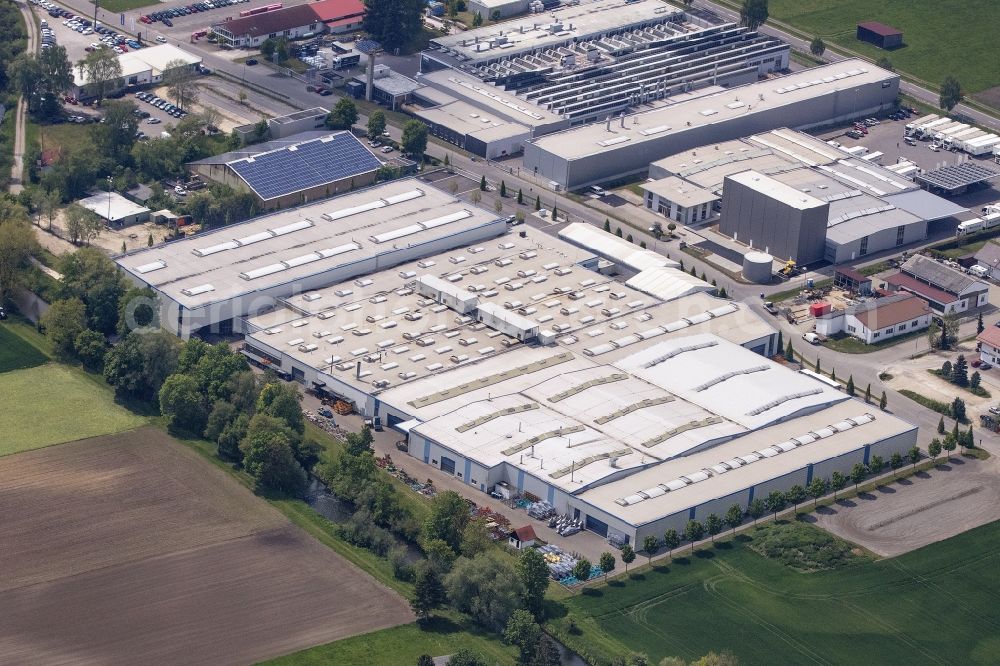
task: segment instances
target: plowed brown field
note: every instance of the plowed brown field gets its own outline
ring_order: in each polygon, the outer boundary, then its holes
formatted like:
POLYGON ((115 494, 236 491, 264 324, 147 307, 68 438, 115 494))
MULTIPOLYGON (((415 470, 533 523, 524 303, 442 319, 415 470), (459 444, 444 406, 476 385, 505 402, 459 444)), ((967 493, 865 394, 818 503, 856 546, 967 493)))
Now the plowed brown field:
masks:
POLYGON ((65 663, 248 664, 317 644, 413 620, 405 601, 310 537, 233 479, 157 429, 149 428, 81 441, 2 458, 0 466, 0 663, 65 663))

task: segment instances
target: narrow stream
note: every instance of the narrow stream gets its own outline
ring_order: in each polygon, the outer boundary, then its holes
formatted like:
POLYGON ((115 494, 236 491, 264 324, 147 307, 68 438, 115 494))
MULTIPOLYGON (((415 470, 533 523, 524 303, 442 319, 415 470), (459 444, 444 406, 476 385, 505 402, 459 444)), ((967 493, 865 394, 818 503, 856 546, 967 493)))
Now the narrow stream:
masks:
MULTIPOLYGON (((342 524, 347 522, 352 514, 351 507, 346 503, 335 496, 319 479, 312 477, 307 493, 306 500, 307 504, 323 516, 335 524, 342 524)), ((560 652, 562 666, 587 666, 586 662, 578 655, 557 640, 553 638, 560 652)), ((415 545, 397 539, 397 544, 406 548, 408 564, 422 559, 422 554, 415 545)))

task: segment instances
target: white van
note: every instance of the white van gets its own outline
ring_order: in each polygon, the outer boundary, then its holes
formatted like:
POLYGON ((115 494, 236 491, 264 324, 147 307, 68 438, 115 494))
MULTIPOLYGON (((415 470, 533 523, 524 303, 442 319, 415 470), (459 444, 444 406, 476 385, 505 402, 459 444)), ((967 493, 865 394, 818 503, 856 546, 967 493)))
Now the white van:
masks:
POLYGON ((589 188, 589 191, 599 197, 603 197, 607 195, 607 192, 602 188, 596 185, 594 185, 589 188))
POLYGON ((807 332, 802 335, 803 340, 813 345, 819 345, 821 341, 819 336, 813 332, 807 332))

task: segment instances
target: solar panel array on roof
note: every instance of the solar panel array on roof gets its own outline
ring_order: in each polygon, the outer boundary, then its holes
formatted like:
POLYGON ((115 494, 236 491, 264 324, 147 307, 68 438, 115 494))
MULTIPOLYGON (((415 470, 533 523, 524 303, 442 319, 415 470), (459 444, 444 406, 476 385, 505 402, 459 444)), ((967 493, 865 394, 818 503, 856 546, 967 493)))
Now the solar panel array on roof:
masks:
POLYGON ((963 163, 948 166, 916 176, 917 181, 946 190, 952 190, 967 186, 996 177, 998 173, 981 165, 970 162, 961 162, 963 163))
POLYGON ((231 162, 229 166, 264 200, 271 199, 376 170, 381 162, 353 136, 346 132, 299 144, 256 156, 231 162))

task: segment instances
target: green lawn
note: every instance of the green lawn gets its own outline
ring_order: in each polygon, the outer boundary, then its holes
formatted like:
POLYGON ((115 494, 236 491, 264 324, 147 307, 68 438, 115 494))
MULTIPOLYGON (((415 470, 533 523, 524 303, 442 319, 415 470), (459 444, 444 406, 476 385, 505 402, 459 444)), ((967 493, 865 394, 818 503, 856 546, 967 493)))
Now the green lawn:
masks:
POLYGON ((926 330, 916 331, 871 344, 867 344, 861 340, 850 335, 845 334, 840 337, 830 338, 822 344, 828 348, 841 353, 862 354, 878 351, 899 344, 916 340, 925 337, 927 333, 926 330))
POLYGON ((569 614, 550 623, 558 634, 593 663, 607 663, 612 657, 640 651, 647 653, 654 664, 667 655, 691 660, 711 650, 733 652, 743 664, 995 664, 1000 662, 1000 544, 1000 522, 996 522, 897 558, 874 561, 856 557, 855 563, 832 570, 805 574, 753 552, 744 542, 730 542, 732 547, 706 548, 691 558, 644 570, 633 577, 585 592, 565 602, 569 614))
POLYGON ((0 417, 0 456, 94 436, 125 431, 145 424, 147 419, 135 415, 113 402, 112 393, 102 386, 104 380, 86 375, 82 371, 55 364, 47 365, 0 374, 0 395, 4 396, 0 417))
POLYGON ((108 11, 115 12, 123 12, 141 7, 161 4, 156 0, 100 0, 100 7, 108 11))
POLYGON ((42 351, 16 333, 13 326, 2 323, 0 327, 0 373, 4 373, 9 371, 30 368, 46 363, 49 359, 42 351))
POLYGON ((339 664, 363 664, 367 666, 397 666, 401 664, 415 664, 419 656, 423 654, 438 656, 451 654, 464 647, 479 653, 491 664, 514 664, 515 656, 513 649, 503 644, 493 636, 481 633, 455 615, 434 618, 426 627, 413 623, 345 639, 292 654, 266 663, 276 665, 287 666, 339 664))
POLYGON ((957 76, 966 91, 973 93, 1000 85, 1000 58, 996 57, 994 46, 994 27, 1000 24, 1000 4, 994 0, 807 0, 770 0, 769 13, 772 19, 788 24, 812 35, 818 35, 829 44, 839 44, 873 59, 888 57, 896 70, 905 72, 936 86, 949 74, 957 76), (901 29, 904 34, 904 47, 891 51, 885 51, 856 39, 856 23, 873 20, 901 29))

